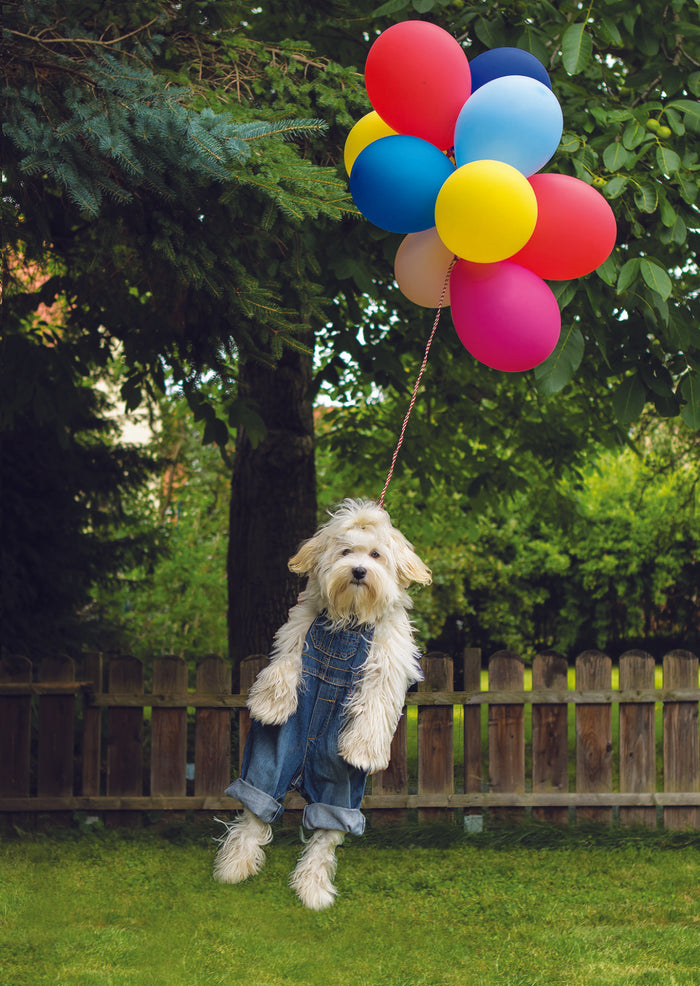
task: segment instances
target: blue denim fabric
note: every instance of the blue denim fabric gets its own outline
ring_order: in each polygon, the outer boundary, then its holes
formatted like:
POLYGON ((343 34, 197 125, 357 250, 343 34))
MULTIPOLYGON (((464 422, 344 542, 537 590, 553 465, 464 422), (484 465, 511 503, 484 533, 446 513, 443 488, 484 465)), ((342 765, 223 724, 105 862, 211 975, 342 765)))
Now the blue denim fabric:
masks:
POLYGON ((270 726, 253 719, 244 752, 241 774, 226 790, 227 795, 237 798, 264 822, 272 822, 283 812, 286 792, 297 789, 308 802, 304 811, 303 824, 309 828, 330 828, 357 834, 364 832, 365 818, 359 810, 368 773, 345 762, 338 754, 338 735, 342 725, 344 704, 358 682, 373 635, 373 627, 365 625, 333 632, 325 614, 320 614, 307 632, 302 659, 302 674, 297 712, 282 726, 270 726))

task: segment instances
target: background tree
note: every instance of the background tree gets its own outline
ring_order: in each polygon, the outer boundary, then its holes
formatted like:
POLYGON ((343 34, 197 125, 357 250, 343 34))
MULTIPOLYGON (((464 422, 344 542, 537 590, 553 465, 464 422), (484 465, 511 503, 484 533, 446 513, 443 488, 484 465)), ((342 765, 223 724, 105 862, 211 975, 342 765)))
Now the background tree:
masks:
MULTIPOLYGON (((285 347, 294 354, 298 335, 309 331, 319 294, 299 235, 305 221, 322 213, 337 217, 347 208, 347 191, 334 172, 302 158, 302 144, 286 141, 322 129, 319 120, 274 119, 249 87, 259 78, 265 91, 298 65, 302 72, 311 65, 305 53, 291 47, 274 48, 246 40, 240 22, 241 6, 233 3, 140 4, 40 3, 7 5, 3 28, 3 269, 2 376, 4 445, 18 439, 27 413, 44 427, 63 429, 70 414, 63 389, 54 385, 51 373, 31 374, 36 348, 47 365, 80 354, 79 373, 84 376, 110 362, 118 342, 128 369, 122 392, 133 408, 144 390, 164 387, 167 373, 189 398, 204 426, 204 440, 226 442, 228 422, 245 423, 248 438, 260 437, 264 428, 253 403, 238 399, 236 372, 253 358, 274 363, 285 347), (66 298, 62 321, 50 340, 26 332, 25 317, 43 301, 66 298), (227 386, 219 413, 198 392, 201 376, 214 370, 227 386), (18 256, 50 273, 39 289, 13 276, 12 259, 18 256)), ((314 474, 307 469, 287 478, 288 497, 314 525, 314 474)), ((7 483, 22 483, 6 459, 7 483)))
MULTIPOLYGON (((281 519, 278 529, 264 524, 248 542, 232 540, 229 569, 231 595, 244 617, 263 615, 258 627, 246 626, 231 614, 233 658, 255 649, 273 630, 294 589, 279 565, 302 533, 292 520, 311 504, 309 355, 289 349, 285 365, 277 362, 284 346, 305 331, 320 340, 318 381, 352 406, 350 420, 338 414, 331 438, 344 464, 358 464, 347 492, 360 492, 387 463, 404 410, 377 398, 390 393, 408 394, 433 316, 404 302, 392 282, 392 262, 398 239, 351 218, 331 228, 324 218, 342 215, 346 179, 317 164, 338 161, 346 132, 367 108, 360 72, 373 34, 415 12, 406 2, 392 0, 377 12, 365 4, 279 4, 274 0, 258 8, 222 3, 168 7, 125 4, 115 11, 73 4, 68 10, 101 46, 122 36, 121 49, 138 44, 137 75, 108 83, 138 107, 142 119, 199 103, 198 130, 178 130, 167 151, 182 143, 205 159, 236 175, 234 189, 219 172, 208 182, 196 164, 189 162, 187 199, 172 176, 157 189, 128 171, 127 157, 100 143, 120 178, 100 205, 102 225, 84 222, 79 207, 70 204, 71 174, 56 167, 72 129, 31 129, 7 131, 8 186, 30 219, 22 235, 48 216, 46 232, 31 242, 59 244, 64 288, 78 294, 75 318, 106 359, 104 326, 124 343, 131 372, 125 390, 132 400, 146 380, 162 381, 169 365, 205 423, 205 438, 224 440, 225 420, 238 429, 238 476, 252 476, 269 497, 259 515, 281 519), (328 119, 327 135, 304 142, 305 161, 290 144, 268 144, 268 154, 254 154, 239 121, 310 115, 328 119), (297 464, 290 476, 306 476, 304 488, 289 489, 273 471, 285 442, 273 426, 265 443, 266 394, 285 391, 263 366, 279 366, 295 406, 270 409, 271 423, 293 422, 297 464), (220 412, 194 394, 204 367, 216 368, 227 385, 220 412), (182 98, 162 84, 164 66, 187 92, 182 98), (291 37, 313 43, 270 45, 282 25, 291 37), (264 585, 251 577, 258 557, 267 558, 264 585), (157 36, 147 17, 164 14, 157 36), (84 282, 94 263, 106 273, 84 282), (155 79, 141 75, 145 66, 162 71, 155 79), (124 201, 123 187, 140 199, 124 201)), ((428 510, 432 476, 447 475, 473 511, 488 498, 528 487, 534 469, 544 478, 578 462, 589 438, 618 440, 648 399, 658 412, 697 424, 697 268, 687 260, 696 253, 698 75, 689 44, 696 32, 681 3, 646 5, 643 10, 604 0, 588 13, 573 2, 494 5, 421 2, 420 16, 434 20, 464 41, 469 56, 498 43, 527 47, 546 63, 563 107, 567 133, 550 169, 569 171, 597 184, 613 202, 621 229, 616 252, 598 274, 557 288, 564 314, 561 346, 541 371, 514 379, 477 366, 443 325, 399 467, 419 478, 423 511, 428 510)), ((22 28, 9 24, 8 79, 21 94, 19 118, 46 95, 47 79, 65 78, 45 52, 76 55, 76 42, 60 48, 55 20, 22 28)), ((249 517, 250 482, 233 486, 232 516, 249 517)), ((76 122, 86 108, 79 101, 63 115, 76 122)), ((44 16, 51 3, 32 6, 44 16)), ((93 127, 81 135, 89 148, 93 127)))

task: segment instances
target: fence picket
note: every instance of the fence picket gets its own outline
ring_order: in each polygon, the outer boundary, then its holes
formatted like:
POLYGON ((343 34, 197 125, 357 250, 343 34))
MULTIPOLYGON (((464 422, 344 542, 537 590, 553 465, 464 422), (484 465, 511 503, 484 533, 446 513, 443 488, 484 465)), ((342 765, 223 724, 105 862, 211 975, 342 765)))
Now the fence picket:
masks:
MULTIPOLYGON (((388 768, 372 776, 371 781, 371 795, 405 795, 408 791, 407 719, 405 708, 396 729, 391 746, 390 762, 388 768)), ((399 824, 406 821, 407 813, 404 809, 383 810, 379 808, 373 812, 372 817, 373 824, 399 824)))
MULTIPOLYGON (((477 705, 464 705, 463 710, 464 765, 464 791, 468 794, 481 792, 482 758, 481 727, 481 707, 477 705)), ((464 692, 479 692, 481 688, 481 663, 482 653, 480 648, 465 648, 463 660, 464 674, 464 692)), ((481 814, 481 809, 465 809, 465 815, 481 814)))
MULTIPOLYGON (((552 704, 532 703, 533 793, 563 793, 568 791, 568 710, 566 704, 552 704)), ((564 658, 552 650, 535 655, 532 675, 533 689, 566 690, 568 666, 564 658)), ((567 807, 535 807, 532 814, 535 819, 556 824, 567 823, 569 813, 567 807)))
MULTIPOLYGON (((240 663, 240 684, 241 694, 247 694, 260 671, 268 664, 269 658, 265 655, 258 654, 249 656, 240 663)), ((239 738, 238 765, 239 771, 241 766, 245 744, 250 728, 250 715, 247 709, 243 707, 239 714, 239 738)))
MULTIPOLYGON (((698 719, 698 701, 688 702, 665 702, 663 710, 663 738, 664 792, 684 791, 697 792, 700 788, 700 773, 698 719)), ((698 658, 686 651, 676 650, 664 656, 663 663, 664 688, 698 688, 698 658)), ((664 826, 670 829, 700 828, 700 809, 696 806, 664 807, 664 826)))
MULTIPOLYGON (((655 703, 621 703, 619 724, 620 762, 620 792, 644 793, 654 792, 656 787, 655 710, 655 703)), ((655 684, 655 663, 653 657, 645 652, 633 650, 625 653, 620 659, 620 688, 624 690, 653 689, 655 684)), ((656 827, 656 808, 640 806, 627 807, 622 806, 620 810, 620 822, 627 825, 642 825, 652 829, 656 827)))
MULTIPOLYGON (((218 795, 229 785, 231 778, 231 710, 223 708, 197 708, 195 716, 195 779, 194 786, 195 796, 218 795)), ((197 695, 227 696, 231 694, 232 676, 230 667, 219 656, 211 656, 204 659, 197 665, 196 688, 197 695)))
MULTIPOLYGON (((0 797, 28 797, 30 793, 31 713, 31 696, 27 694, 8 695, 0 695, 0 797)), ((10 656, 0 660, 0 684, 22 685, 32 683, 32 663, 22 656, 10 656)))
MULTIPOLYGON (((151 726, 151 795, 176 796, 186 794, 187 708, 153 708, 151 726)), ((181 697, 187 695, 188 673, 187 665, 183 658, 172 656, 165 656, 155 659, 153 669, 153 693, 168 697, 181 697)))
MULTIPOLYGON (((418 711, 418 795, 435 793, 450 794, 454 791, 453 716, 453 706, 448 705, 439 707, 420 706, 418 711)), ((428 653, 422 661, 425 680, 418 683, 418 691, 453 691, 453 663, 451 659, 440 653, 428 653)), ((445 809, 425 808, 418 811, 419 822, 427 822, 445 819, 445 809)))
MULTIPOLYGON (((489 790, 493 792, 510 792, 523 793, 525 789, 525 773, 524 712, 523 705, 513 704, 489 704, 488 723, 489 757, 489 790)), ((522 690, 524 685, 524 664, 519 655, 505 650, 493 655, 489 663, 489 689, 503 691, 522 690)), ((524 809, 520 808, 496 809, 497 817, 511 820, 524 817, 524 809)))
MULTIPOLYGON (((143 792, 143 709, 139 707, 110 707, 108 713, 107 767, 106 789, 108 796, 140 796, 143 792)), ((141 696, 144 690, 143 663, 134 657, 127 656, 110 659, 108 669, 108 693, 128 696, 141 696)), ((108 820, 115 824, 135 824, 138 818, 138 812, 120 811, 108 820)))
MULTIPOLYGON (((73 794, 74 772, 74 737, 75 699, 72 694, 64 695, 40 695, 39 702, 38 767, 37 776, 37 792, 39 796, 61 797, 73 794)), ((64 656, 44 658, 40 665, 39 677, 41 682, 56 682, 69 683, 75 681, 75 664, 71 657, 64 656)))
MULTIPOLYGON (((578 704, 576 708, 576 791, 582 793, 606 793, 612 791, 612 710, 610 705, 590 704, 578 704)), ((576 685, 578 690, 611 689, 612 668, 611 659, 597 650, 588 650, 579 655, 576 661, 576 685)), ((612 821, 612 808, 581 806, 576 809, 577 819, 608 823, 612 821)))
MULTIPOLYGON (((84 796, 98 796, 100 792, 102 711, 100 705, 92 705, 86 700, 83 705, 82 766, 82 792, 84 796)), ((102 658, 101 654, 89 654, 84 661, 84 677, 93 684, 93 693, 100 693, 102 689, 103 669, 102 658)))

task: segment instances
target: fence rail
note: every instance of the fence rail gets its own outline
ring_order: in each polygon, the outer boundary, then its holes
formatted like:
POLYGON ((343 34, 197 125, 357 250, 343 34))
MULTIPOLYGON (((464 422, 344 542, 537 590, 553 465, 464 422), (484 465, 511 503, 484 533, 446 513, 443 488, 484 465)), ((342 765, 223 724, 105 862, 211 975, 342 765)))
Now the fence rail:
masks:
MULTIPOLYGON (((405 712, 393 741, 390 767, 372 778, 363 805, 376 820, 399 819, 415 809, 422 822, 487 811, 516 821, 530 812, 534 818, 563 824, 574 818, 655 827, 700 828, 700 763, 698 657, 678 649, 663 657, 663 687, 657 687, 654 658, 641 651, 628 651, 619 658, 619 688, 612 688, 612 661, 599 651, 584 651, 575 660, 575 688, 570 688, 568 662, 552 650, 534 657, 531 689, 524 688, 524 663, 518 654, 501 650, 488 661, 488 685, 482 688, 481 651, 470 649, 464 653, 463 689, 455 692, 453 660, 441 654, 427 654, 423 660, 426 681, 407 695, 405 712)), ((217 813, 236 809, 237 803, 221 794, 238 767, 249 723, 245 702, 247 690, 267 658, 254 655, 241 665, 241 694, 231 693, 231 669, 218 656, 200 660, 191 685, 186 662, 176 656, 155 659, 147 693, 143 663, 131 657, 102 658, 96 654, 83 660, 78 678, 72 658, 47 658, 36 668, 23 657, 0 661, 0 818, 25 821, 39 813, 90 813, 129 824, 146 811, 217 813)), ((304 805, 299 794, 290 794, 286 805, 293 818, 304 805)))

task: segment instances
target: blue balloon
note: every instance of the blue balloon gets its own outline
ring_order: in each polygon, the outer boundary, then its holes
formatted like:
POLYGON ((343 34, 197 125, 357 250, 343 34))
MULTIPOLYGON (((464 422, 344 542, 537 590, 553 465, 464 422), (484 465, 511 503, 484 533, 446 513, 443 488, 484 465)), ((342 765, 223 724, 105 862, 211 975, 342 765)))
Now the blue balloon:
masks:
POLYGON ((472 93, 486 83, 502 76, 518 75, 531 77, 542 83, 551 89, 552 85, 548 74, 542 63, 531 53, 522 49, 510 47, 501 47, 486 51, 469 61, 471 71, 472 87, 472 93))
POLYGON ((498 78, 486 83, 469 97, 459 115, 455 128, 455 159, 458 167, 476 160, 497 160, 509 164, 528 177, 541 169, 553 155, 559 145, 563 128, 563 115, 557 99, 553 92, 542 83, 530 77, 513 75, 498 78))
POLYGON ((423 231, 435 225, 434 209, 438 193, 447 178, 455 170, 452 162, 434 145, 420 138, 407 135, 391 135, 372 142, 363 149, 354 162, 350 177, 350 190, 355 203, 364 216, 377 226, 391 232, 405 233, 423 231))

